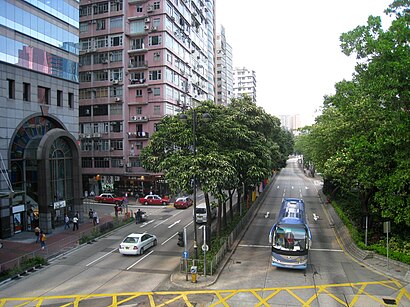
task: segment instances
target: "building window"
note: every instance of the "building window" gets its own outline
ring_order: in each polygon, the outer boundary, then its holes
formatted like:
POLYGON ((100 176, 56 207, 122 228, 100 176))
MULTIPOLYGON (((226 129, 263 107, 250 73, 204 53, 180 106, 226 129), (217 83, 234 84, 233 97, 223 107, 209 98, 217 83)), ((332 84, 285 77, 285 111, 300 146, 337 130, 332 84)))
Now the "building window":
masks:
POLYGON ((113 62, 121 62, 122 60, 122 51, 120 50, 118 51, 114 51, 110 52, 110 61, 113 62))
POLYGON ((94 160, 94 167, 97 168, 108 168, 110 167, 109 162, 109 158, 99 157, 95 157, 94 160))
POLYGON ((136 12, 138 13, 142 13, 143 11, 143 6, 140 5, 136 7, 136 12))
POLYGON ((92 158, 81 158, 81 164, 82 168, 92 168, 92 158))
POLYGON ((31 85, 28 83, 23 83, 23 101, 30 101, 31 99, 31 85))
POLYGON ((15 80, 9 79, 7 79, 8 93, 8 98, 11 99, 15 99, 15 80))
POLYGON ((150 36, 149 39, 149 46, 160 45, 162 41, 162 37, 158 35, 154 36, 150 36))
POLYGON ((142 107, 137 107, 136 109, 136 113, 137 115, 141 115, 142 113, 142 107))
POLYGON ((138 97, 142 97, 143 95, 143 93, 141 89, 137 89, 136 91, 136 95, 134 96, 138 97))
POLYGON ((97 32, 99 30, 104 30, 106 29, 105 20, 106 19, 99 19, 98 21, 97 19, 97 24, 96 28, 97 32))
POLYGON ((100 36, 95 39, 95 47, 98 48, 103 48, 108 47, 108 37, 106 36, 100 36))
POLYGON ((150 71, 149 74, 149 80, 161 80, 161 70, 157 70, 159 71, 150 71))
POLYGON ((153 61, 160 61, 160 52, 154 52, 153 57, 153 61))
POLYGON ((61 107, 63 104, 63 92, 61 90, 57 90, 57 106, 61 107))
POLYGON ((104 116, 108 115, 108 105, 104 104, 102 105, 94 105, 93 108, 93 115, 96 116, 104 116))
POLYGON ((74 106, 74 93, 70 93, 69 91, 68 96, 68 106, 71 110, 74 106))
POLYGON ((110 19, 110 29, 122 29, 123 20, 122 16, 118 17, 114 17, 110 19))
POLYGON ((153 3, 153 9, 156 10, 160 9, 160 3, 161 2, 157 1, 153 3))
POLYGON ((44 104, 49 104, 50 102, 50 89, 45 87, 38 86, 38 102, 44 104))
POLYGON ((158 115, 162 114, 160 112, 161 110, 160 105, 155 105, 153 111, 154 115, 158 115))
POLYGON ((154 87, 153 90, 153 95, 156 96, 160 96, 160 88, 158 87, 154 87))
POLYGON ((116 36, 112 36, 110 39, 110 45, 113 46, 122 46, 123 44, 123 39, 122 35, 118 35, 116 36))
POLYGON ((110 11, 112 12, 121 11, 123 7, 123 5, 122 1, 111 1, 111 6, 110 11))

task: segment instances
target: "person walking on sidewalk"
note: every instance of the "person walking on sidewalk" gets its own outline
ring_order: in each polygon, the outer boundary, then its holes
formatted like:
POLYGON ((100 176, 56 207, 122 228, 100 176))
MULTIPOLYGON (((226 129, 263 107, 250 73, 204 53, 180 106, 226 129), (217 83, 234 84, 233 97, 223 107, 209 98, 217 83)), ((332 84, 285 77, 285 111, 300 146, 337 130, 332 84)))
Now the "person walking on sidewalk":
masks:
POLYGON ((73 218, 73 231, 77 229, 78 230, 79 230, 78 221, 77 213, 73 218))
POLYGON ((99 222, 99 220, 97 212, 94 210, 93 213, 93 225, 96 226, 99 222))
POLYGON ((44 250, 46 245, 46 237, 44 233, 42 232, 40 232, 40 245, 42 250, 44 250))
POLYGON ((41 232, 39 227, 36 227, 34 230, 34 231, 36 238, 36 242, 34 243, 39 243, 39 239, 40 233, 41 232))
POLYGON ((68 229, 66 228, 70 229, 70 225, 69 224, 70 220, 67 214, 66 214, 64 218, 64 224, 65 222, 64 226, 64 230, 68 229))

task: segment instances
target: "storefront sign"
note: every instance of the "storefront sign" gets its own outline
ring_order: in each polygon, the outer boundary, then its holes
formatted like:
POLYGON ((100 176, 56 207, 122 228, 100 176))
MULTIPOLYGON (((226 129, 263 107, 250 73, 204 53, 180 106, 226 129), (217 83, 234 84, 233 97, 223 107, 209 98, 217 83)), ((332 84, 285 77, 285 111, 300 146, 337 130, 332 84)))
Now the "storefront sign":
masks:
POLYGON ((54 209, 57 209, 66 207, 66 201, 64 200, 62 201, 55 202, 53 203, 54 205, 54 209))

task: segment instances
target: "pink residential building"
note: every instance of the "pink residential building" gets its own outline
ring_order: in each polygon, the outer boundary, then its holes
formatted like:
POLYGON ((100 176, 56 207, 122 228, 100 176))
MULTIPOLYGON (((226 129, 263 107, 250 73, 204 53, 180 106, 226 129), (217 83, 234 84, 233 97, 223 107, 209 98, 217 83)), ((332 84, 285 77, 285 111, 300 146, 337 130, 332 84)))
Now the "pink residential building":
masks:
POLYGON ((192 0, 188 1, 174 0, 149 1, 145 0, 122 0, 98 1, 80 0, 80 43, 79 78, 80 82, 79 101, 79 143, 81 148, 84 192, 96 194, 109 191, 145 194, 151 190, 159 194, 168 193, 163 174, 148 173, 140 164, 139 153, 154 132, 159 121, 166 115, 173 115, 181 111, 181 106, 194 106, 196 102, 204 100, 215 100, 214 77, 214 31, 215 15, 214 0, 192 0))

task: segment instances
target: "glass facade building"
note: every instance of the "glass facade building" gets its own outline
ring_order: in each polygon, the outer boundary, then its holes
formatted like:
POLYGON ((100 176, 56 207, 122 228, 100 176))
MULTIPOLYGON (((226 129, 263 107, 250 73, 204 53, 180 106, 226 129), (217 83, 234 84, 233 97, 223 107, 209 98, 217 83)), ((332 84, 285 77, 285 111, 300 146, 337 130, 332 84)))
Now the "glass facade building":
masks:
POLYGON ((5 175, 0 178, 0 238, 9 237, 20 231, 32 231, 37 225, 46 233, 52 232, 53 228, 63 222, 64 214, 72 215, 81 209, 81 176, 79 150, 77 143, 78 131, 78 106, 79 2, 75 0, 55 0, 51 1, 35 0, 0 0, 0 146, 1 172, 5 175))

